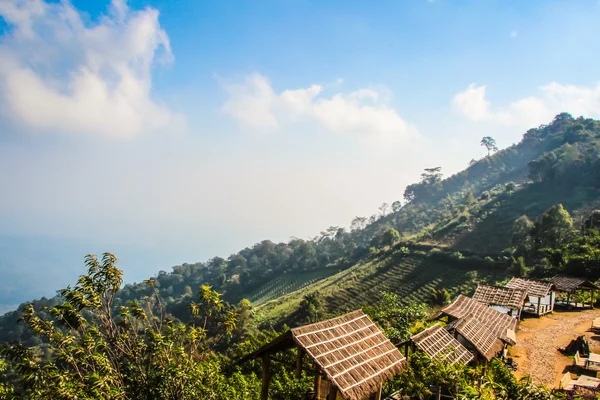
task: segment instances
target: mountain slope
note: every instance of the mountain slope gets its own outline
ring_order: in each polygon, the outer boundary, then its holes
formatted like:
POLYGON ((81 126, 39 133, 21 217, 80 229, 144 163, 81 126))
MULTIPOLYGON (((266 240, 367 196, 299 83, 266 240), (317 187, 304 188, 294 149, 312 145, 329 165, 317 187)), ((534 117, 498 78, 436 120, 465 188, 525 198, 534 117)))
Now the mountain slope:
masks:
MULTIPOLYGON (((170 273, 162 271, 153 278, 168 312, 184 321, 189 318, 188 304, 198 295, 200 285, 206 284, 223 293, 225 300, 233 303, 250 296, 259 306, 257 319, 269 324, 285 321, 300 303, 304 294, 321 292, 325 297, 326 311, 332 313, 375 302, 382 289, 406 295, 406 301, 429 301, 430 288, 447 288, 453 294, 473 288, 475 270, 483 281, 493 281, 504 278, 511 254, 504 251, 511 245, 511 229, 515 220, 524 214, 534 220, 548 208, 562 202, 577 221, 600 204, 600 122, 582 117, 576 119, 563 112, 549 124, 528 130, 520 143, 474 162, 466 169, 444 180, 436 167, 425 171, 422 181, 407 187, 403 197, 408 201, 402 208, 396 202, 393 213, 355 219, 349 231, 340 227, 330 227, 311 240, 293 238, 289 243, 275 243, 265 240, 225 258, 215 257, 205 262, 175 266, 170 273), (398 231, 404 244, 386 250, 385 238, 391 227, 398 231), (408 256, 401 249, 405 245, 410 248, 408 256)), ((0 317, 0 340, 27 340, 27 333, 14 327, 19 311, 0 317)), ((117 306, 149 294, 147 284, 126 284, 116 301, 117 306)), ((38 310, 58 299, 46 299, 33 303, 38 310)))

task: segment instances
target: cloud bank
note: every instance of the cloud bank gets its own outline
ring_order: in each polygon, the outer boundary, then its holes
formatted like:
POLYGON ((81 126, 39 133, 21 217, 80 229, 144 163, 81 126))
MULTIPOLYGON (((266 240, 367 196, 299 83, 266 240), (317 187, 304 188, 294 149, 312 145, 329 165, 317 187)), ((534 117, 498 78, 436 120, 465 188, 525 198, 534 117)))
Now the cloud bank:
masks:
POLYGON ((451 103, 462 115, 473 121, 486 121, 522 127, 529 127, 546 123, 560 112, 568 112, 576 116, 582 115, 586 117, 595 118, 600 118, 600 84, 590 87, 562 84, 554 82, 538 88, 539 95, 522 98, 512 102, 504 107, 492 107, 486 96, 486 85, 479 86, 472 84, 466 89, 456 94, 453 98, 451 103))
POLYGON ((169 62, 172 58, 168 35, 160 28, 158 11, 152 8, 137 11, 129 8, 124 0, 113 0, 106 14, 93 24, 68 2, 48 3, 41 0, 1 0, 0 15, 10 27, 0 43, 0 103, 2 114, 20 127, 31 131, 105 135, 120 138, 131 138, 146 130, 155 130, 182 124, 182 117, 172 112, 164 105, 151 98, 152 69, 156 64, 169 62))
POLYGON ((285 129, 286 125, 302 120, 314 121, 330 132, 356 135, 379 144, 387 144, 405 141, 418 135, 417 128, 408 123, 392 108, 387 105, 383 91, 369 88, 347 93, 339 93, 329 96, 324 96, 325 86, 314 84, 307 88, 287 90, 277 94, 268 79, 260 74, 248 75, 241 83, 223 85, 229 97, 221 108, 224 113, 237 120, 241 127, 269 132, 285 129))

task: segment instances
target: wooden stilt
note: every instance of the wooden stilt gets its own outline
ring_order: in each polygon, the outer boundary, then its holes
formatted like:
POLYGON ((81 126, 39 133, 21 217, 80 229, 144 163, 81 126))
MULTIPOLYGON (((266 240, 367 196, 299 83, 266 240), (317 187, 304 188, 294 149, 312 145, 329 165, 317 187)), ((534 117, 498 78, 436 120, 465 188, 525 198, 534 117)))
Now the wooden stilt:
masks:
POLYGON ((263 366, 262 375, 261 400, 268 400, 268 394, 271 374, 269 369, 270 367, 270 361, 269 354, 265 353, 262 357, 262 368, 263 366))
POLYGON ((315 393, 315 399, 317 399, 317 400, 321 398, 321 382, 322 378, 320 372, 315 376, 315 385, 314 383, 315 389, 314 387, 315 393))
POLYGON ((442 391, 441 389, 441 385, 438 385, 437 388, 437 394, 436 398, 437 400, 441 400, 441 395, 442 391))
POLYGON ((304 350, 300 348, 297 349, 297 354, 295 370, 295 375, 296 379, 300 378, 302 374, 302 367, 304 355, 304 350))
POLYGON ((570 291, 567 296, 567 308, 569 307, 570 299, 570 291))
POLYGON ((538 308, 537 313, 538 317, 541 316, 541 297, 538 297, 538 308))
POLYGON ((382 396, 382 385, 380 385, 375 397, 375 400, 381 400, 382 396))

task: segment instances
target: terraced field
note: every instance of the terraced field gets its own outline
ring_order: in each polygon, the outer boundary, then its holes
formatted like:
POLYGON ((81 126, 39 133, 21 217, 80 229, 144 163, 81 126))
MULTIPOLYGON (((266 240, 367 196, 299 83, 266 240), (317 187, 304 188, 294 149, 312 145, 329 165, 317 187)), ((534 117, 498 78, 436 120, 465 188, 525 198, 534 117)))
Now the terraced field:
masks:
POLYGON ((248 296, 248 299, 256 306, 277 298, 310 285, 320 280, 339 272, 339 269, 331 268, 323 268, 318 270, 288 273, 284 274, 264 284, 248 296))
POLYGON ((379 258, 363 264, 359 264, 304 288, 262 304, 257 310, 258 322, 274 322, 292 313, 297 307, 305 294, 315 291, 320 292, 325 298, 326 308, 329 313, 340 313, 376 303, 382 291, 398 293, 404 303, 429 303, 432 289, 446 288, 453 298, 460 293, 470 294, 475 288, 478 282, 495 282, 504 279, 506 274, 503 269, 469 264, 439 262, 421 254, 404 255, 399 253, 383 254, 379 258))

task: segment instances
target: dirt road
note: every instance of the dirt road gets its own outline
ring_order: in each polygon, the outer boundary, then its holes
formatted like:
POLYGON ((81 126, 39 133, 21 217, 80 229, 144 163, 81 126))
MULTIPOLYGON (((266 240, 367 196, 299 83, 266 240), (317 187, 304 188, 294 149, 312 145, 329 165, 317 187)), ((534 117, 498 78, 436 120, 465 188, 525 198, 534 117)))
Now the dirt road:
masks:
POLYGON ((535 383, 542 384, 551 387, 558 387, 558 382, 568 366, 572 364, 572 359, 559 353, 558 348, 564 348, 570 341, 578 336, 585 334, 589 341, 592 351, 600 353, 600 337, 588 331, 594 318, 600 317, 600 310, 559 312, 539 318, 528 318, 521 321, 519 330, 516 335, 518 344, 511 349, 510 354, 519 365, 516 375, 520 377, 528 374, 535 383))

